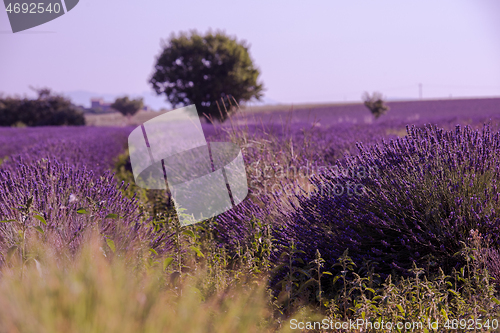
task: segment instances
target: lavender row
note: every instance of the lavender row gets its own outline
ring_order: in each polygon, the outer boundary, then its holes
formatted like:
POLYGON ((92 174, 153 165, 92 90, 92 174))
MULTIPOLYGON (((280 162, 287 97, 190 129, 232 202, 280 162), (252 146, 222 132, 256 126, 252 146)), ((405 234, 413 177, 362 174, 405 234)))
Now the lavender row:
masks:
POLYGON ((139 243, 154 249, 158 254, 170 249, 171 237, 161 232, 155 232, 148 222, 148 218, 141 213, 137 199, 126 197, 122 192, 129 185, 117 184, 112 174, 113 164, 117 156, 125 151, 129 128, 51 128, 2 129, 1 141, 8 147, 1 153, 9 156, 0 169, 0 220, 13 221, 0 224, 0 247, 3 253, 13 246, 19 243, 19 230, 25 229, 35 233, 36 228, 44 232, 44 237, 50 237, 56 247, 70 246, 77 249, 87 230, 95 229, 106 239, 112 240, 117 249, 126 250, 139 243))
POLYGON ((316 248, 326 257, 331 265, 347 247, 352 257, 359 262, 365 259, 377 262, 386 273, 395 270, 405 271, 416 261, 419 265, 450 268, 460 264, 461 258, 453 256, 468 238, 472 230, 476 230, 487 239, 489 247, 500 248, 500 220, 498 183, 500 179, 500 134, 491 132, 487 126, 480 132, 458 126, 455 131, 447 131, 429 126, 424 129, 409 127, 407 137, 369 148, 360 146, 360 155, 348 158, 344 171, 339 173, 327 172, 313 179, 316 190, 310 195, 300 196, 295 210, 283 215, 281 228, 276 228, 275 236, 279 245, 285 247, 292 239, 307 254, 305 259, 313 260, 316 248), (336 191, 337 184, 360 184, 360 190, 352 188, 339 195, 336 191), (360 168, 364 170, 377 170, 371 177, 360 177, 360 168))
POLYGON ((36 161, 42 158, 56 158, 62 162, 66 162, 78 168, 84 167, 94 170, 97 175, 113 168, 114 159, 126 150, 127 137, 131 130, 130 128, 109 128, 87 127, 44 127, 42 128, 0 128, 0 157, 10 157, 1 166, 8 169, 9 161, 20 157, 24 162, 36 161))

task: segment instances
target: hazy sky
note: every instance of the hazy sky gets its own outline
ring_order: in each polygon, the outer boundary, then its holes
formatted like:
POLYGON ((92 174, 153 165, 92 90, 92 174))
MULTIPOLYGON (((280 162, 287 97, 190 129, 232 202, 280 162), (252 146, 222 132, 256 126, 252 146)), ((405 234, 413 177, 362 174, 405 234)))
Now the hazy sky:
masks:
POLYGON ((12 34, 5 9, 0 6, 0 93, 33 95, 28 86, 45 87, 74 96, 98 94, 106 97, 119 94, 150 95, 152 90, 147 82, 160 49, 160 39, 169 37, 171 33, 193 29, 205 33, 209 28, 223 30, 251 44, 250 53, 261 73, 267 99, 284 103, 358 101, 363 91, 380 91, 389 98, 418 98, 418 84, 423 83, 423 98, 471 96, 500 96, 500 0, 435 0, 277 1, 249 1, 82 0, 74 9, 56 20, 20 33, 12 34))

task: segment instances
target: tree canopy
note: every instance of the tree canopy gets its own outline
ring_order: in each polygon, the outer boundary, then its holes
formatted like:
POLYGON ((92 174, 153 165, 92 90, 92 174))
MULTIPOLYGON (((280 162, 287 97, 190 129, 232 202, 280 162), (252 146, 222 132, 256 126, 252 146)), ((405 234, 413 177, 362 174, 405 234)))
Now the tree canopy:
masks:
POLYGON ((157 58, 154 73, 149 81, 158 95, 164 94, 173 107, 195 104, 199 113, 208 119, 225 120, 230 113, 236 111, 234 105, 254 98, 258 100, 262 97, 263 84, 257 82, 260 72, 254 65, 249 53, 249 45, 244 41, 238 41, 222 32, 208 33, 201 35, 194 30, 189 33, 181 32, 178 37, 173 33, 168 41, 162 41, 163 50, 157 58))
POLYGON ((364 104, 371 112, 375 117, 376 118, 378 118, 389 110, 389 107, 384 104, 385 103, 382 94, 379 92, 375 92, 371 95, 367 92, 365 92, 362 97, 364 104))
POLYGON ((110 107, 118 111, 125 116, 129 117, 129 118, 135 114, 141 109, 144 107, 143 100, 143 98, 133 99, 129 99, 128 95, 120 98, 117 98, 115 101, 110 107))

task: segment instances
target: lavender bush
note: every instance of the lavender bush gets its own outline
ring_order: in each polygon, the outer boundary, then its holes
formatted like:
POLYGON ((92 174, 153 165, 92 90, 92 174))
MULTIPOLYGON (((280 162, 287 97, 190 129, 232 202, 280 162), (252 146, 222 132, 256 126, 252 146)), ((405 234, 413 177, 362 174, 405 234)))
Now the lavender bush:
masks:
POLYGON ((357 125, 333 126, 322 128, 301 123, 295 124, 284 123, 280 126, 275 124, 263 124, 259 126, 233 126, 208 137, 213 141, 231 140, 241 146, 247 169, 247 176, 250 194, 245 201, 233 209, 217 217, 215 228, 220 245, 234 251, 242 247, 249 247, 276 224, 280 224, 283 214, 290 209, 290 201, 295 202, 293 193, 300 194, 303 187, 309 187, 310 177, 322 169, 344 159, 344 154, 353 155, 357 153, 356 140, 374 143, 379 142, 384 138, 396 138, 395 134, 386 134, 388 128, 402 126, 398 123, 388 126, 375 125, 368 127, 357 125))
POLYGON ((124 194, 128 186, 123 183, 117 184, 110 170, 118 154, 123 151, 129 129, 110 128, 106 129, 88 128, 47 128, 43 131, 35 129, 18 129, 15 134, 24 133, 25 135, 13 135, 12 142, 15 147, 19 139, 25 144, 17 146, 19 150, 9 156, 0 169, 0 220, 7 221, 0 224, 0 251, 5 254, 9 253, 8 249, 22 248, 21 244, 28 233, 39 233, 45 237, 49 237, 55 246, 63 248, 67 246, 76 249, 81 242, 86 231, 93 229, 100 233, 108 242, 113 251, 130 249, 136 245, 146 246, 161 254, 170 248, 171 237, 165 233, 156 231, 150 223, 150 218, 144 215, 135 196, 128 198, 124 194))
POLYGON ((392 271, 405 272, 415 262, 423 267, 430 268, 439 266, 448 270, 459 263, 459 258, 454 256, 462 247, 471 230, 476 230, 486 237, 489 246, 499 249, 500 243, 499 193, 497 187, 500 175, 499 171, 500 133, 491 133, 487 126, 481 131, 474 131, 470 128, 457 126, 456 131, 447 131, 429 126, 423 129, 410 127, 406 137, 392 141, 370 148, 365 148, 360 144, 360 154, 347 158, 337 171, 333 168, 313 179, 316 190, 309 195, 300 196, 294 210, 283 214, 282 223, 275 231, 275 237, 282 248, 293 240, 299 249, 306 252, 304 261, 312 261, 318 249, 327 262, 326 267, 331 267, 345 249, 349 249, 349 253, 355 262, 360 263, 363 259, 378 262, 381 271, 388 273, 392 271), (341 193, 337 184, 360 184, 341 193), (378 170, 370 176, 360 176, 360 168, 378 170))

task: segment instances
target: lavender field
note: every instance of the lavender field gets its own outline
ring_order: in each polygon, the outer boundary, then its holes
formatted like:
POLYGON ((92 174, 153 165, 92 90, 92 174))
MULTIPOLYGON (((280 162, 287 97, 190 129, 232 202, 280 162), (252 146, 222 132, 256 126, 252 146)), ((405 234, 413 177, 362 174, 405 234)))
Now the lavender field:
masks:
POLYGON ((372 323, 405 321, 440 322, 440 332, 463 329, 461 320, 482 320, 481 331, 496 331, 500 309, 497 280, 500 276, 500 99, 392 102, 388 114, 376 120, 363 105, 238 114, 223 124, 203 124, 208 141, 232 141, 241 147, 247 168, 249 197, 233 210, 193 226, 180 227, 167 192, 139 189, 133 182, 127 148, 127 137, 134 127, 49 127, 0 129, 0 319, 0 332, 33 331, 41 321, 48 331, 82 331, 79 325, 94 323, 86 329, 118 331, 253 331, 290 331, 289 320, 321 317, 337 322, 369 318, 372 323), (23 278, 33 282, 26 287, 15 282, 23 278), (67 267, 68 274, 60 274, 57 267, 67 267), (35 298, 48 306, 33 304, 35 298), (179 315, 189 310, 193 317, 179 315))
MULTIPOLYGON (((485 121, 498 116, 500 102, 500 98, 483 98, 479 99, 447 99, 400 101, 386 102, 392 111, 378 121, 383 122, 400 121, 407 123, 417 123, 451 121, 455 120, 466 121, 485 121)), ((369 124, 375 121, 366 111, 366 107, 361 103, 354 103, 350 104, 314 105, 294 105, 291 117, 291 122, 317 122, 319 126, 329 126, 333 124, 369 124)), ((264 122, 281 119, 286 119, 290 112, 291 106, 284 110, 282 106, 271 106, 268 112, 265 107, 256 108, 256 112, 248 112, 235 118, 249 119, 247 122, 260 123, 261 118, 264 122), (255 121, 252 114, 259 114, 255 121)))

